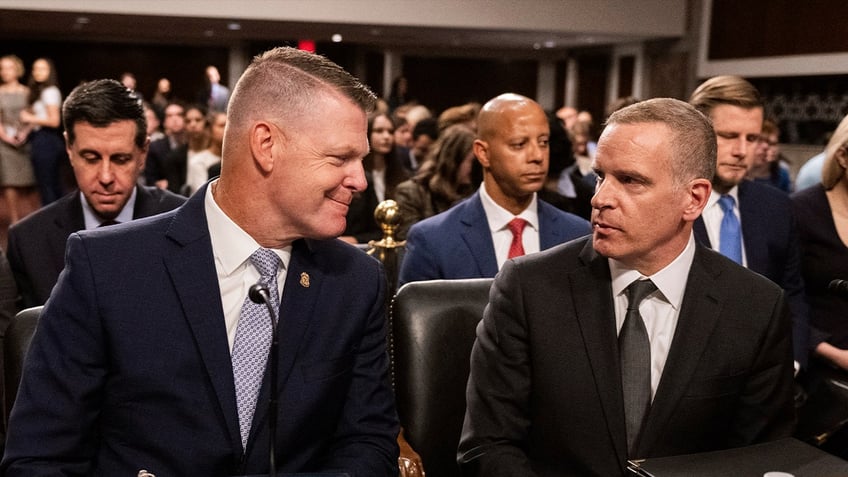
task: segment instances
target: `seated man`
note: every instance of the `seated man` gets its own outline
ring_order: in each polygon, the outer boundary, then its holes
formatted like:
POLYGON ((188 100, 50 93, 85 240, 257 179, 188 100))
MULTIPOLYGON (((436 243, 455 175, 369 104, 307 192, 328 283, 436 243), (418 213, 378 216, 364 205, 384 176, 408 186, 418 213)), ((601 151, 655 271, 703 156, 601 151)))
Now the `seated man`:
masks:
POLYGON ((144 169, 149 142, 144 111, 138 96, 118 82, 104 80, 87 86, 68 97, 63 106, 63 118, 68 155, 79 189, 30 215, 10 228, 8 235, 8 258, 20 292, 23 308, 45 304, 64 266, 65 247, 68 236, 74 232, 150 216, 176 208, 184 202, 184 198, 157 188, 137 185, 139 176, 144 169))
POLYGON ((537 192, 544 186, 549 162, 549 128, 546 114, 534 100, 515 94, 503 94, 484 104, 478 119, 478 136, 472 149, 484 172, 483 182, 478 192, 447 211, 414 224, 408 234, 405 256, 400 271, 399 284, 419 280, 493 277, 508 258, 539 251, 590 233, 589 222, 537 199, 537 192))
POLYGON ((789 310, 780 287, 694 241, 693 223, 709 200, 716 159, 716 141, 709 121, 690 105, 675 99, 653 99, 614 112, 601 136, 593 165, 599 179, 593 200, 593 236, 508 262, 496 278, 472 353, 465 421, 457 459, 467 476, 620 476, 626 472, 627 460, 725 449, 790 436, 794 425, 793 372, 789 310))

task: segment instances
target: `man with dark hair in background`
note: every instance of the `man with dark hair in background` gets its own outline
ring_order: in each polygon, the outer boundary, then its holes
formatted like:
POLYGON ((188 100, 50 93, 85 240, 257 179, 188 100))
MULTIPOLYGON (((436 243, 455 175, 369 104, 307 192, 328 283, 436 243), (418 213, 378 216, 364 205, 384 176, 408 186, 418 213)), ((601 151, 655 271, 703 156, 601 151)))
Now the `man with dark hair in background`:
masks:
POLYGON ((146 120, 142 104, 137 94, 115 80, 98 80, 77 87, 65 101, 63 108, 66 147, 78 189, 27 217, 10 228, 8 238, 8 256, 21 296, 23 308, 44 304, 64 267, 65 246, 68 236, 74 232, 150 216, 176 208, 184 202, 184 198, 160 189, 137 185, 138 179, 144 169, 149 143, 146 120))

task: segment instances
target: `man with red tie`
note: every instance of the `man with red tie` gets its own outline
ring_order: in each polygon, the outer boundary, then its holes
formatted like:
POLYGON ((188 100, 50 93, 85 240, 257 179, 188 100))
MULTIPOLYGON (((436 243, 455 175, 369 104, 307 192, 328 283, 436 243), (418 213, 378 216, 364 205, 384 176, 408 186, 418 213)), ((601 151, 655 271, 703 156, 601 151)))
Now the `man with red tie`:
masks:
POLYGON ((544 186, 549 160, 549 126, 543 109, 532 99, 516 94, 508 93, 497 96, 484 105, 478 117, 478 136, 474 143, 473 151, 483 170, 483 182, 475 194, 447 211, 413 225, 408 234, 406 251, 401 268, 399 283, 421 280, 493 277, 508 259, 527 253, 537 252, 590 233, 588 222, 572 214, 561 211, 537 198, 537 192, 544 186))

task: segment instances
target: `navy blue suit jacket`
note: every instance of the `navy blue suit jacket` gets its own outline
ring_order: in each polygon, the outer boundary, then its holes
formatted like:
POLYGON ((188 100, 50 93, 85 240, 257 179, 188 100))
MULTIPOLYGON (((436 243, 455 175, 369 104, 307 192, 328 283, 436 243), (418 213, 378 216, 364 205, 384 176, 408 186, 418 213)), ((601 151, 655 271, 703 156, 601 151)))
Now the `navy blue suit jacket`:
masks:
MULTIPOLYGON (((411 227, 407 236, 406 248, 400 271, 399 284, 414 281, 436 279, 491 278, 497 274, 498 268, 494 247, 486 215, 478 191, 469 198, 446 211, 417 223, 411 227)), ((589 222, 575 215, 560 210, 538 199, 540 249, 544 250, 592 232, 589 222)))
MULTIPOLYGON (((179 210, 108 228, 76 233, 69 238, 66 266, 45 308, 25 363, 22 383, 10 420, 6 451, 0 472, 9 475, 135 475, 141 468, 161 476, 258 474, 268 471, 268 407, 258 404, 245 453, 241 449, 233 374, 217 276, 204 208, 205 186, 179 210)), ((276 460, 282 472, 344 472, 361 477, 397 475, 397 420, 388 375, 385 326, 385 277, 379 262, 339 240, 294 242, 280 309, 279 407, 276 460)), ((259 403, 269 402, 267 375, 259 396, 259 403)))
MULTIPOLYGON (((738 185, 739 209, 747 267, 769 279, 783 288, 792 313, 793 327, 793 347, 795 360, 805 367, 808 360, 809 350, 809 334, 808 306, 804 294, 804 286, 800 271, 801 263, 799 238, 788 194, 771 186, 744 180, 738 185)), ((703 219, 699 216, 694 225, 694 231, 697 242, 712 248, 703 219)))

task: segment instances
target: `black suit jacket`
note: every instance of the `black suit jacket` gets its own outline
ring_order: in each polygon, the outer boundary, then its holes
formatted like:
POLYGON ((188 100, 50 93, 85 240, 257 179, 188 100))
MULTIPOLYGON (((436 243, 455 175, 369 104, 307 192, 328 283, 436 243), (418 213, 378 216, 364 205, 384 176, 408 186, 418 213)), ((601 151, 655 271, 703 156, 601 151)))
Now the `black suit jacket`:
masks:
MULTIPOLYGON (((804 293, 804 285, 801 273, 801 256, 798 232, 791 207, 791 202, 787 194, 771 186, 746 180, 738 185, 739 209, 745 253, 748 268, 766 277, 784 289, 792 314, 792 329, 794 357, 805 368, 808 361, 810 334, 808 305, 804 293)), ((700 216, 694 224, 694 231, 697 242, 712 248, 703 220, 700 216)))
MULTIPOLYGON (((65 247, 68 236, 72 233, 85 228, 80 192, 76 190, 66 196, 28 216, 11 227, 8 234, 8 258, 21 295, 21 304, 23 308, 45 304, 64 266, 65 247)), ((138 186, 133 216, 134 219, 153 215, 174 209, 184 202, 185 198, 157 188, 138 186)))
MULTIPOLYGON (((615 320, 608 261, 592 249, 591 236, 507 262, 495 280, 472 353, 465 422, 458 456, 465 475, 490 476, 623 475, 627 458, 624 412, 615 320)), ((793 374, 788 310, 780 287, 699 245, 690 271, 679 319, 664 371, 640 438, 635 457, 654 457, 702 452, 750 444, 790 436, 794 418, 792 386, 793 374)))

